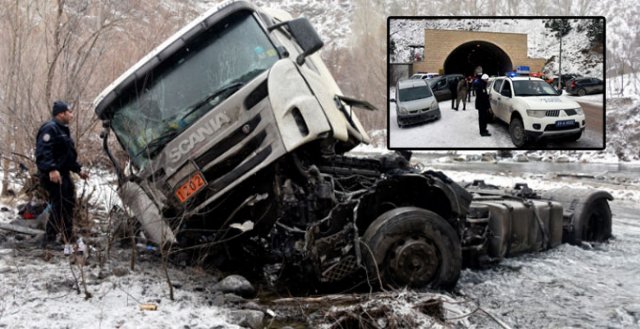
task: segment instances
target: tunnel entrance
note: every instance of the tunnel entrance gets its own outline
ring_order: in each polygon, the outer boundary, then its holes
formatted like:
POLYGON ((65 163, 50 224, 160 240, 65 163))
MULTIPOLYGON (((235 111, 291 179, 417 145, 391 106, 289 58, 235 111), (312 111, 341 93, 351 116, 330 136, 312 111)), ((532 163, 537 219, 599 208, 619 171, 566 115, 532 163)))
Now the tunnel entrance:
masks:
POLYGON ((445 74, 459 73, 467 76, 474 75, 475 70, 478 66, 482 67, 484 73, 488 74, 489 76, 496 75, 498 76, 503 75, 507 72, 512 71, 513 65, 508 55, 500 48, 494 44, 484 41, 472 41, 463 44, 454 49, 445 61, 444 66, 445 74))

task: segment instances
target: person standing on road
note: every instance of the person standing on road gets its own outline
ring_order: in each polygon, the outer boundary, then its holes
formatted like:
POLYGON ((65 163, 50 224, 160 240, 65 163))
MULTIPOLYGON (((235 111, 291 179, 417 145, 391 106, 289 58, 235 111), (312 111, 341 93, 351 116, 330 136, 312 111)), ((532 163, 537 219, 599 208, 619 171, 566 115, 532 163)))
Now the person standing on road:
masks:
POLYGON ((81 171, 81 166, 77 161, 77 154, 68 124, 73 120, 73 113, 70 107, 63 101, 55 101, 52 108, 52 119, 43 124, 37 133, 35 154, 39 177, 42 185, 47 191, 49 195, 49 201, 51 208, 50 217, 46 225, 45 234, 41 243, 41 247, 46 248, 48 243, 55 242, 56 234, 60 232, 62 241, 65 245, 64 250, 65 256, 72 252, 71 244, 73 232, 73 216, 76 196, 74 183, 70 176, 70 172, 75 172, 83 179, 87 179, 88 175, 81 171))
POLYGON ((476 88, 476 95, 475 106, 478 111, 479 117, 479 128, 481 136, 491 136, 487 129, 487 125, 489 113, 490 106, 489 97, 487 90, 488 74, 483 74, 477 83, 476 88))
POLYGON ((458 82, 457 78, 452 78, 452 79, 448 81, 448 86, 451 93, 451 107, 452 109, 457 111, 459 109, 456 107, 454 107, 457 99, 457 90, 458 82))
POLYGON ((457 87, 457 95, 456 108, 459 109, 460 102, 462 102, 463 106, 463 110, 466 111, 466 102, 468 90, 467 81, 463 78, 459 80, 457 87))

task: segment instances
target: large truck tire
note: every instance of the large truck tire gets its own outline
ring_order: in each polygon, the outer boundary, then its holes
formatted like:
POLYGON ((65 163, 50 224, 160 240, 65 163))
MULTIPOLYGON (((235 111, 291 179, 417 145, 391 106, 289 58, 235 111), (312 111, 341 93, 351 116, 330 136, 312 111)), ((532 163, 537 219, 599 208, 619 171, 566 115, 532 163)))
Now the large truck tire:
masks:
POLYGON ((461 246, 459 238, 453 227, 437 214, 428 210, 414 207, 403 207, 388 211, 379 216, 368 228, 363 235, 363 240, 365 244, 362 249, 363 257, 367 268, 369 280, 388 288, 396 289, 408 286, 414 288, 452 289, 456 284, 460 274, 462 259, 461 246))
POLYGON ((612 235, 612 217, 609 205, 606 199, 602 198, 594 201, 590 208, 585 211, 589 212, 585 214, 575 223, 575 228, 574 243, 579 243, 580 241, 599 242, 607 241, 612 235))
POLYGON ((579 245, 584 241, 591 242, 603 242, 612 237, 612 216, 608 201, 613 200, 613 196, 606 191, 565 188, 561 188, 541 192, 541 198, 562 202, 564 209, 564 218, 565 222, 563 232, 563 242, 579 245))

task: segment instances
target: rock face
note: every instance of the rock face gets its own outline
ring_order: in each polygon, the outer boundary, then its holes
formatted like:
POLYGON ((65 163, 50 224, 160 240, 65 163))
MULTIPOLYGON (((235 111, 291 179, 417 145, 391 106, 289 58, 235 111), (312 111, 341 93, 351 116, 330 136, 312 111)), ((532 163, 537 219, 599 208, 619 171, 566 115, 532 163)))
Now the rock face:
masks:
POLYGON ((529 160, 526 154, 517 154, 514 156, 514 160, 517 162, 528 162, 529 160))
POLYGON ((559 155, 555 160, 556 163, 567 163, 571 162, 571 160, 568 156, 564 155, 559 155))
POLYGON ((491 152, 486 152, 481 155, 481 161, 484 162, 489 162, 493 163, 497 162, 496 154, 491 152))
POLYGON ((225 278, 214 286, 213 289, 216 291, 220 291, 224 293, 232 293, 245 298, 253 298, 256 293, 255 289, 247 279, 239 275, 230 275, 225 278))
POLYGON ((260 311, 252 310, 238 310, 236 311, 231 311, 229 314, 229 320, 233 323, 243 327, 248 327, 254 329, 258 329, 263 328, 264 313, 260 311))

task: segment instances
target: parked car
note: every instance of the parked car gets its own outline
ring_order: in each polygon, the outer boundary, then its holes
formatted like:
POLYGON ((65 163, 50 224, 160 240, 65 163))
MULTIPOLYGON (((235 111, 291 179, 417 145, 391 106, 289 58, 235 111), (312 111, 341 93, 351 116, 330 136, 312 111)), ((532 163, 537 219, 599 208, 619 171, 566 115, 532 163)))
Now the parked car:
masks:
POLYGON ((438 103, 429 85, 423 79, 410 79, 397 82, 396 90, 397 98, 390 100, 396 103, 397 119, 397 123, 400 128, 409 125, 439 119, 441 115, 438 103))
POLYGON ((414 74, 409 78, 412 79, 431 79, 440 75, 437 73, 423 73, 419 72, 419 73, 414 74))
MULTIPOLYGON (((566 86, 568 81, 572 79, 582 77, 578 74, 574 73, 570 73, 566 74, 562 74, 560 77, 561 81, 561 87, 563 90, 566 86)), ((558 78, 558 76, 554 76, 547 80, 549 81, 545 80, 553 86, 557 88, 558 78)))
POLYGON ((527 77, 498 77, 493 80, 489 87, 491 107, 495 117, 508 124, 512 142, 518 148, 524 147, 531 142, 545 138, 562 138, 568 140, 576 140, 580 138, 585 126, 585 116, 581 107, 577 102, 561 98, 558 91, 542 79, 527 77))
POLYGON ((571 94, 581 96, 588 94, 598 93, 602 93, 604 89, 604 85, 602 80, 597 78, 585 77, 580 77, 569 80, 566 86, 566 91, 571 94))
POLYGON ((457 82, 461 79, 465 79, 462 74, 447 74, 442 76, 437 77, 428 80, 429 85, 433 92, 438 102, 450 99, 452 98, 451 92, 449 87, 450 83, 455 83, 457 86, 457 82))

